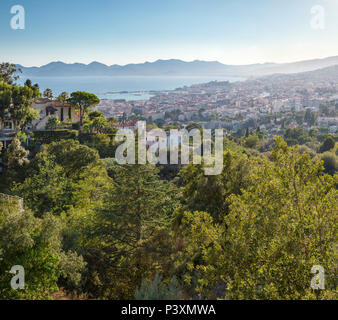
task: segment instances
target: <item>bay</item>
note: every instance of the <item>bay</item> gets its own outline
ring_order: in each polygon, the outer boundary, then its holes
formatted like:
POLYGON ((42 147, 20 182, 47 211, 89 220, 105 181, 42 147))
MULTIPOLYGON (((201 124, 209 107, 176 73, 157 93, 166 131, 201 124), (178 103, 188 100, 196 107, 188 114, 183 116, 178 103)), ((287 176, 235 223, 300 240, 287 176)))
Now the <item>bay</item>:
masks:
POLYGON ((228 81, 232 82, 244 80, 243 78, 231 77, 219 77, 215 76, 201 77, 190 77, 158 76, 153 77, 149 76, 125 76, 107 77, 103 76, 95 77, 31 77, 22 76, 18 83, 23 84, 28 77, 33 84, 38 83, 42 92, 47 88, 52 89, 55 97, 64 91, 70 93, 76 91, 85 91, 96 94, 101 99, 114 99, 137 100, 149 99, 152 95, 148 91, 172 90, 181 87, 213 81, 228 81))

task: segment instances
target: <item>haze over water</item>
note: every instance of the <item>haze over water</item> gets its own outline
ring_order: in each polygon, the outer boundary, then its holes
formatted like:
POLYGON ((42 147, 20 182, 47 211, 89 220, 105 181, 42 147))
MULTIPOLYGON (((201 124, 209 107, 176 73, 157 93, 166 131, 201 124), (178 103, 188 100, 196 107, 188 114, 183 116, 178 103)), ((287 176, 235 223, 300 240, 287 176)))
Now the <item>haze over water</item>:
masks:
POLYGON ((85 91, 94 93, 101 99, 115 99, 138 100, 148 99, 152 96, 147 93, 142 93, 142 91, 161 90, 171 90, 185 86, 190 86, 194 84, 205 83, 212 81, 228 81, 232 82, 244 80, 243 78, 233 77, 219 77, 215 76, 205 77, 162 77, 140 76, 102 77, 104 76, 96 77, 28 77, 22 76, 19 82, 22 83, 28 78, 32 81, 33 84, 38 83, 42 92, 47 88, 51 88, 53 91, 55 96, 65 91, 70 93, 76 91, 85 91), (128 91, 128 93, 118 93, 122 91, 128 91), (136 95, 131 92, 141 92, 136 95))

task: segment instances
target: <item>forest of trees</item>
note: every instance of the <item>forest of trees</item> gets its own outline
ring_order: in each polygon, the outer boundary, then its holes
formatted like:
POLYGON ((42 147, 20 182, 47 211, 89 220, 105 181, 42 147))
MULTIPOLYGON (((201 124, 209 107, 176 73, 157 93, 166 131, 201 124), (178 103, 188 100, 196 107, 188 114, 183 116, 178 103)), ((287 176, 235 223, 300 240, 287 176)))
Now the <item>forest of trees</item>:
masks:
POLYGON ((0 157, 4 166, 0 176, 0 193, 12 196, 0 196, 0 299, 52 299, 61 294, 72 299, 337 299, 337 237, 338 209, 337 138, 317 131, 307 132, 286 128, 284 137, 268 137, 259 130, 242 137, 230 136, 224 139, 224 166, 222 174, 215 176, 204 176, 203 165, 172 166, 168 165, 118 165, 113 157, 116 149, 114 119, 107 119, 99 112, 90 110, 90 106, 99 102, 92 94, 83 95, 88 103, 79 104, 79 93, 69 95, 64 93, 57 98, 77 104, 81 112, 81 123, 69 129, 69 136, 63 136, 68 124, 53 123, 42 140, 40 133, 33 133, 27 146, 24 126, 34 115, 31 109, 32 98, 42 94, 28 82, 23 87, 17 86, 8 65, 0 79, 0 120, 8 104, 14 109, 19 129, 7 150, 0 144, 0 157), (22 265, 25 269, 25 290, 12 290, 9 284, 13 275, 7 272, 15 265, 22 265), (325 290, 316 291, 310 288, 312 276, 311 269, 314 265, 323 266, 325 271, 325 290), (18 104, 12 105, 13 97, 17 97, 18 104), (23 209, 19 203, 18 198, 23 198, 23 209))

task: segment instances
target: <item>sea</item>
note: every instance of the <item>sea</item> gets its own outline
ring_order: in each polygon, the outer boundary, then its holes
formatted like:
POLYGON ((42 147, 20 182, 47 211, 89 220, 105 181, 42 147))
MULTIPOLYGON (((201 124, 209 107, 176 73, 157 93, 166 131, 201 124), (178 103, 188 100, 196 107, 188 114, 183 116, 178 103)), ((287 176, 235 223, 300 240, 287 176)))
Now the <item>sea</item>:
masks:
POLYGON ((212 81, 228 81, 233 82, 245 80, 243 78, 235 77, 191 77, 157 76, 153 77, 149 76, 122 76, 106 77, 104 76, 96 77, 29 77, 22 76, 19 81, 21 85, 29 78, 33 84, 38 83, 42 93, 47 88, 53 89, 54 97, 65 91, 69 93, 76 91, 84 91, 96 94, 101 99, 124 99, 128 101, 135 100, 147 100, 152 96, 148 91, 153 91, 174 90, 174 89, 195 84, 206 83, 212 81))

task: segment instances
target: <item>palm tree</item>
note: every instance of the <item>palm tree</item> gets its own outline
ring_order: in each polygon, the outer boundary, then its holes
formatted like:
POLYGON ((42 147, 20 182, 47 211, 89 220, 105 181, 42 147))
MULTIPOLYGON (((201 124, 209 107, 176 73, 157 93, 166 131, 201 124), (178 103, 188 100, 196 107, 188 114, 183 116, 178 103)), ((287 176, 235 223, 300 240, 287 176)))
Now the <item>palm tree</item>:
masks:
POLYGON ((57 100, 64 103, 70 98, 68 93, 66 92, 62 92, 57 98, 57 100))
POLYGON ((49 88, 48 88, 43 92, 43 96, 46 98, 51 99, 53 98, 53 93, 51 89, 49 88))

